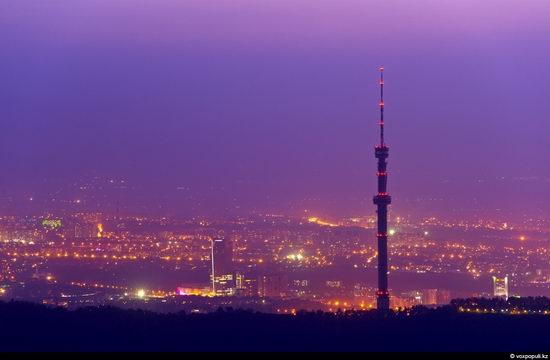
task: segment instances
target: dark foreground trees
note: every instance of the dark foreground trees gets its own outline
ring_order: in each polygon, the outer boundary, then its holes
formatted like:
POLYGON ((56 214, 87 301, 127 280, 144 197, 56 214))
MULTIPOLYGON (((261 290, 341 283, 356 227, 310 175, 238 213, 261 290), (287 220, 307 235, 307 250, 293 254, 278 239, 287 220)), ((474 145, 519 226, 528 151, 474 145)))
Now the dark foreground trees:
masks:
POLYGON ((490 351, 539 353, 550 351, 550 316, 477 314, 458 313, 451 308, 436 310, 425 309, 409 314, 404 313, 382 317, 374 313, 300 313, 296 316, 260 314, 243 311, 222 311, 206 315, 190 315, 180 314, 164 315, 135 310, 123 310, 112 308, 93 308, 71 311, 24 303, 0 303, 0 350, 5 351, 174 351, 402 351, 490 351))

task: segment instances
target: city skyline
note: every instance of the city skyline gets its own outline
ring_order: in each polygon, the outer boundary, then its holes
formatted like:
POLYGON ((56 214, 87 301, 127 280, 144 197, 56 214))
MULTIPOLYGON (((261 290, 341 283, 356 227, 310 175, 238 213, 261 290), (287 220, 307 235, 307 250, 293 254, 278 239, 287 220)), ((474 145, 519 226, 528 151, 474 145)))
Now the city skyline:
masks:
POLYGON ((550 310, 550 155, 550 101, 550 41, 550 2, 541 0, 184 0, 2 0, 0 12, 0 240, 0 351, 60 350, 67 351, 289 351, 508 351, 511 359, 547 357, 550 310))

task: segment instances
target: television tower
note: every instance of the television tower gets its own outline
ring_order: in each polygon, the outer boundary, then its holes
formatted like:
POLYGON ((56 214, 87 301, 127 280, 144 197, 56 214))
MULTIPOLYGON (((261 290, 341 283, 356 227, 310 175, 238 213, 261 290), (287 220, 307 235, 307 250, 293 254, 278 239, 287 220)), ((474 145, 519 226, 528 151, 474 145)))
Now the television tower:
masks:
POLYGON ((373 200, 374 204, 377 205, 377 212, 378 222, 377 226, 378 256, 378 277, 377 310, 389 310, 390 306, 388 286, 388 207, 391 203, 391 198, 387 191, 387 159, 389 155, 389 148, 386 146, 384 138, 384 78, 384 68, 380 67, 380 124, 380 144, 375 147, 375 155, 378 160, 378 169, 377 173, 378 181, 378 193, 373 200))

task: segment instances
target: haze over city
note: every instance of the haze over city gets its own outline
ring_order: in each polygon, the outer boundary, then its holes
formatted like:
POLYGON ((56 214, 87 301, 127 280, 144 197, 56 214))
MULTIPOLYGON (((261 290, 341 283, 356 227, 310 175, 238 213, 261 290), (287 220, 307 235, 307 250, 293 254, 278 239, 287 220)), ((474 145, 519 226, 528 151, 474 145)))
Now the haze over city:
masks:
POLYGON ((239 351, 510 351, 512 359, 550 347, 546 335, 550 318, 550 140, 550 62, 550 2, 539 0, 341 0, 2 0, 0 7, 0 319, 0 350, 239 351))
POLYGON ((6 212, 51 210, 61 205, 48 202, 54 193, 68 201, 80 194, 68 191, 72 184, 91 181, 95 177, 122 180, 137 191, 120 195, 120 210, 133 213, 136 201, 151 214, 244 214, 259 210, 299 216, 306 209, 329 217, 370 213, 373 174, 371 153, 376 134, 376 70, 382 64, 387 68, 387 119, 391 126, 387 141, 392 145, 392 193, 401 200, 394 203, 394 210, 406 214, 473 217, 483 214, 493 217, 539 216, 548 211, 550 168, 545 158, 550 149, 547 139, 550 85, 547 1, 530 1, 527 7, 515 1, 390 1, 192 1, 40 1, 6 1, 1 2, 0 41, 3 49, 0 94, 0 162, 4 173, 0 185, 1 206, 6 212))

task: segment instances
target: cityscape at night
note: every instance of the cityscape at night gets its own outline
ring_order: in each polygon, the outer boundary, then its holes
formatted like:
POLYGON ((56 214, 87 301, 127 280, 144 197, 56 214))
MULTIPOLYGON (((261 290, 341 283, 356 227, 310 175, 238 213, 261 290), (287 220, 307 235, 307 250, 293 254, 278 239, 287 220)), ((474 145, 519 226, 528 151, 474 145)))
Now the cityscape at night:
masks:
POLYGON ((0 351, 228 351, 495 352, 512 359, 546 359, 550 350, 550 140, 550 62, 550 3, 542 0, 446 0, 262 0, 0 0, 0 170, 0 351))
MULTIPOLYGON (((63 217, 1 217, 2 298, 25 300, 73 309, 83 306, 113 305, 132 308, 137 307, 160 311, 176 311, 209 312, 221 306, 245 307, 265 312, 294 312, 301 308, 329 311, 376 308, 377 245, 370 239, 375 236, 376 216, 323 220, 314 216, 296 219, 274 214, 258 214, 251 217, 219 220, 110 215, 84 213, 63 217)), ((392 309, 410 308, 416 305, 448 305, 453 298, 550 296, 549 250, 545 238, 550 230, 542 225, 535 230, 530 223, 514 225, 502 222, 451 222, 430 218, 413 221, 406 217, 395 216, 389 224, 389 249, 392 309), (506 294, 496 293, 494 279, 507 279, 506 294)))

